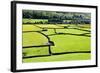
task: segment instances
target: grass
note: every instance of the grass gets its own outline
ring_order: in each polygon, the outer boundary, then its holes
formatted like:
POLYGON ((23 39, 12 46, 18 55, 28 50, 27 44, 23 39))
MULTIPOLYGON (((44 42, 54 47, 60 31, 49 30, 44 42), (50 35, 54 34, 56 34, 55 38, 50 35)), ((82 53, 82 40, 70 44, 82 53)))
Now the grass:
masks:
POLYGON ((75 34, 79 34, 88 33, 88 32, 75 29, 57 29, 57 32, 70 33, 75 34))
POLYGON ((58 52, 68 52, 81 51, 89 51, 90 49, 90 38, 88 37, 81 36, 67 35, 57 35, 53 36, 50 36, 51 40, 55 42, 55 46, 52 47, 52 52, 56 53, 55 52, 57 53, 58 52), (73 40, 73 38, 74 38, 74 39, 73 40), (60 41, 59 42, 59 40, 60 40, 60 41), (84 42, 84 40, 85 40, 85 41, 84 42), (61 42, 62 42, 62 43, 61 44, 61 42), (76 43, 75 44, 75 42, 76 42, 76 43))
POLYGON ((40 31, 43 30, 33 25, 27 24, 23 24, 23 31, 40 31))
POLYGON ((48 20, 44 19, 45 20, 41 19, 23 19, 22 22, 25 23, 30 23, 41 22, 41 21, 44 22, 48 22, 48 20))
POLYGON ((27 48, 23 49, 23 55, 24 57, 31 56, 44 55, 45 55, 49 54, 48 49, 48 47, 41 47, 43 48, 40 47, 36 48, 38 47, 34 47, 30 48, 27 48))
MULTIPOLYGON (((53 53, 69 52, 80 51, 91 51, 90 47, 91 41, 89 36, 88 38, 87 35, 91 35, 90 34, 90 32, 80 30, 76 29, 72 29, 75 28, 79 28, 85 30, 90 30, 90 29, 89 25, 85 26, 86 28, 79 27, 75 25, 71 25, 69 29, 68 28, 62 29, 64 26, 69 26, 69 24, 67 25, 63 24, 58 26, 57 25, 49 24, 48 25, 36 24, 36 26, 33 24, 26 24, 24 25, 23 23, 23 31, 36 31, 40 31, 49 37, 51 41, 53 41, 55 45, 51 47, 52 54, 53 53), (55 34, 54 29, 54 28, 62 28, 60 29, 56 29, 56 32, 59 33, 67 33, 65 34, 55 34), (46 31, 41 31, 42 29, 40 28, 45 28, 48 30, 46 31), (87 36, 78 36, 78 35, 82 34, 86 34, 85 35, 87 36), (49 29, 49 28, 53 28, 53 29, 49 29), (87 34, 84 33, 89 33, 87 34), (40 27, 37 27, 38 26, 40 27)), ((23 59, 23 62, 27 63, 30 62, 45 62, 58 61, 62 61, 77 60, 86 60, 91 59, 91 57, 90 53, 75 53, 73 54, 69 54, 55 55, 43 57, 31 58, 23 59)), ((48 41, 47 38, 41 34, 36 32, 31 32, 25 33, 23 32, 23 46, 29 46, 44 45, 49 42, 48 41)), ((42 55, 46 55, 50 54, 48 52, 48 47, 33 47, 31 48, 26 48, 24 49, 23 47, 23 53, 26 53, 22 56, 31 56, 42 55)))
POLYGON ((91 59, 91 55, 89 53, 83 54, 85 53, 77 53, 79 54, 76 53, 74 54, 69 54, 57 55, 56 57, 56 55, 44 57, 39 57, 35 58, 25 59, 22 61, 25 63, 27 63, 34 62, 32 63, 36 62, 34 63, 39 62, 50 62, 54 61, 52 62, 61 61, 65 61, 78 60, 86 60, 91 59))
POLYGON ((41 25, 36 25, 42 28, 62 28, 64 27, 57 26, 53 24, 43 24, 45 25, 41 24, 43 25, 39 24, 41 25))
POLYGON ((39 33, 35 32, 29 32, 27 33, 23 33, 23 46, 31 46, 44 45, 47 43, 48 43, 48 39, 46 37, 39 33))

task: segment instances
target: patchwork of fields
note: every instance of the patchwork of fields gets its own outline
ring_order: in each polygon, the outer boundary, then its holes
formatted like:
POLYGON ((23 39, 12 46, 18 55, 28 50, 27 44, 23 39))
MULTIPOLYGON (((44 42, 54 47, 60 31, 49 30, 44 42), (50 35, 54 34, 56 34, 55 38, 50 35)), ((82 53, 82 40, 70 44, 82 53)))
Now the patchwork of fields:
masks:
POLYGON ((61 61, 78 60, 86 60, 91 59, 91 51, 90 47, 91 41, 91 35, 90 26, 89 24, 79 25, 78 26, 73 24, 23 24, 23 37, 22 35, 23 41, 23 61, 24 63, 33 62, 46 62, 57 61, 61 61))

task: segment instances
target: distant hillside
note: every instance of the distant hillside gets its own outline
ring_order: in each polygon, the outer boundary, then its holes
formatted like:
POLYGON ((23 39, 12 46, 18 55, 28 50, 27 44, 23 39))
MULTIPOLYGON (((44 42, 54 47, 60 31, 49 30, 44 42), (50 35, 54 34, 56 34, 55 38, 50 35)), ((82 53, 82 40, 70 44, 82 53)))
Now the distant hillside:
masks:
POLYGON ((91 14, 89 13, 85 13, 71 12, 65 12, 51 11, 45 11, 31 10, 23 10, 23 18, 27 18, 38 19, 60 19, 64 20, 73 19, 74 16, 79 16, 77 17, 81 16, 79 17, 85 19, 90 19, 91 18, 91 14))

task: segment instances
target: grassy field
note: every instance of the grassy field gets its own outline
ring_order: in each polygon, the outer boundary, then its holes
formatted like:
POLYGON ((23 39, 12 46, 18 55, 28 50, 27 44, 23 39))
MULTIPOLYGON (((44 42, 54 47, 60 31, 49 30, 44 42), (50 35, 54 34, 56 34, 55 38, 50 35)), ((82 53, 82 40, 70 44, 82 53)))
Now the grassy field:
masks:
POLYGON ((32 58, 28 59, 24 59, 23 61, 24 63, 35 62, 51 62, 54 61, 52 62, 61 61, 65 61, 78 60, 86 60, 90 59, 91 55, 89 53, 83 54, 85 53, 77 53, 79 54, 76 53, 74 54, 64 54, 55 56, 55 55, 44 57, 32 58))
MULTIPOLYGON (((73 25, 67 24, 61 24, 57 25, 51 24, 45 25, 47 24, 42 25, 44 24, 23 24, 23 47, 28 46, 33 46, 44 45, 48 45, 48 41, 47 36, 50 40, 50 41, 54 42, 54 46, 51 46, 51 51, 53 54, 58 53, 64 53, 65 54, 55 55, 48 56, 42 57, 25 58, 23 58, 23 62, 25 63, 32 62, 46 62, 57 61, 61 61, 78 60, 86 60, 91 59, 91 53, 84 53, 85 50, 85 52, 87 51, 91 51, 90 46, 91 42, 90 38, 91 40, 90 30, 90 26, 89 24, 82 26, 84 25, 75 26, 77 25, 71 24, 73 25), (67 54, 63 52, 65 52, 79 52, 77 53, 71 53, 67 54), (65 26, 69 28, 64 28, 65 26), (43 29, 46 29, 44 32, 43 29), (46 35, 47 37, 43 36, 46 35), (41 34, 42 32, 44 34, 41 34), (41 33, 39 33, 40 31, 41 33)), ((48 52, 49 47, 47 46, 43 46, 45 47, 33 47, 23 48, 23 57, 33 56, 42 55, 49 55, 49 50, 48 52)))
POLYGON ((35 20, 31 19, 23 19, 22 22, 25 23, 30 23, 41 22, 42 21, 43 22, 47 22, 49 20, 43 19, 45 20, 41 19, 33 19, 35 20))
POLYGON ((38 31, 43 30, 33 25, 26 24, 24 25, 23 26, 23 31, 38 31))
POLYGON ((23 46, 32 46, 35 45, 33 46, 40 45, 44 45, 48 42, 47 38, 39 33, 35 32, 25 32, 27 33, 23 33, 23 46), (38 42, 38 40, 39 40, 39 41, 38 42))

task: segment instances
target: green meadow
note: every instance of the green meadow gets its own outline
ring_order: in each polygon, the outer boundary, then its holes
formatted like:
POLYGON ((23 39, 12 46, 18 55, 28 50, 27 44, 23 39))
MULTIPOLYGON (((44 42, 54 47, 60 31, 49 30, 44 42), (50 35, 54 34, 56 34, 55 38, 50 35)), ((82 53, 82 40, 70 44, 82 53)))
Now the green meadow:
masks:
MULTIPOLYGON (((22 36, 23 40, 22 44, 23 42, 23 61, 24 63, 37 62, 44 62, 61 61, 78 60, 87 60, 91 59, 91 53, 88 53, 92 50, 90 48, 91 41, 90 28, 90 24, 79 25, 71 24, 30 24, 24 23, 22 27, 23 27, 23 34, 22 36), (50 55, 49 50, 48 42, 50 40, 51 41, 55 44, 54 45, 50 45, 50 49, 51 53, 50 55), (42 47, 37 47, 37 46, 41 45, 40 46, 42 45, 42 47), (43 56, 43 55, 47 55, 48 56, 43 56), (48 40, 48 37, 50 39, 48 40), (29 46, 31 47, 26 47, 29 46), (43 46, 44 45, 46 46, 43 46), (36 57, 37 56, 39 57, 36 57)), ((25 19, 24 21, 26 21, 25 19)), ((46 21, 45 19, 44 21, 46 21)))

